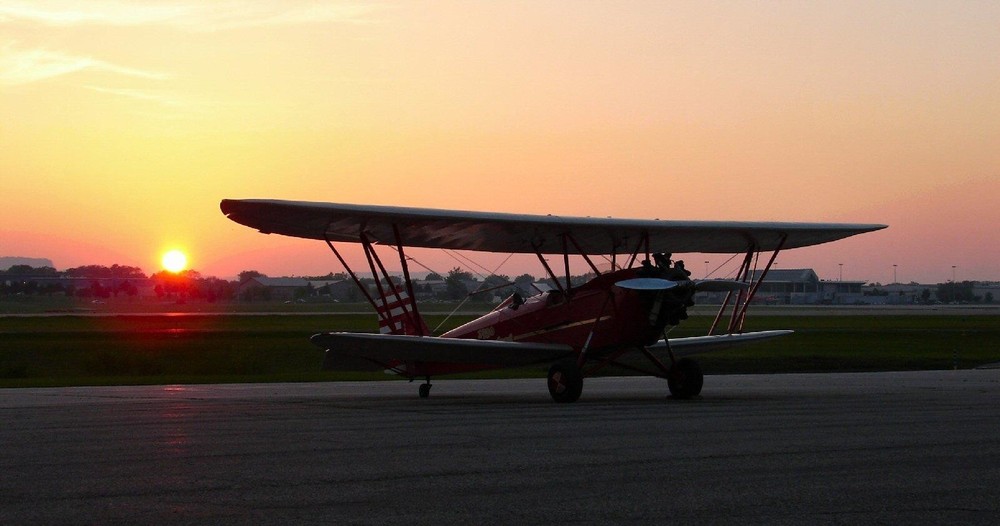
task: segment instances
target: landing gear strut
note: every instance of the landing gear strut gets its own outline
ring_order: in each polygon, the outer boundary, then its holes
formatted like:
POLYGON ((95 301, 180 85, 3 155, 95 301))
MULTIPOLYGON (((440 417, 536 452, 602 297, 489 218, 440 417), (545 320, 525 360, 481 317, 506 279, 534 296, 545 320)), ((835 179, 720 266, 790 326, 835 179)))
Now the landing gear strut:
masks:
POLYGON ((669 391, 674 398, 679 399, 689 399, 696 396, 701 392, 703 384, 703 374, 697 362, 689 358, 682 358, 674 363, 670 368, 669 373, 667 378, 669 391))
POLYGON ((574 360, 565 360, 567 361, 557 362, 551 366, 548 373, 548 388, 551 396, 556 403, 568 403, 575 402, 580 396, 582 392, 583 382, 583 375, 579 367, 574 360))

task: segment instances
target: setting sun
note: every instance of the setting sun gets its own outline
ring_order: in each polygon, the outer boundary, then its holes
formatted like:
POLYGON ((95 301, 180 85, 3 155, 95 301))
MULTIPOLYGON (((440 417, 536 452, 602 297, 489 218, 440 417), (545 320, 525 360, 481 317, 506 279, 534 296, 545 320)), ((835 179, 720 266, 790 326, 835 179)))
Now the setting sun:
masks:
POLYGON ((187 258, 185 254, 178 250, 170 250, 163 255, 162 260, 162 264, 163 268, 171 272, 176 273, 185 269, 187 265, 187 258))

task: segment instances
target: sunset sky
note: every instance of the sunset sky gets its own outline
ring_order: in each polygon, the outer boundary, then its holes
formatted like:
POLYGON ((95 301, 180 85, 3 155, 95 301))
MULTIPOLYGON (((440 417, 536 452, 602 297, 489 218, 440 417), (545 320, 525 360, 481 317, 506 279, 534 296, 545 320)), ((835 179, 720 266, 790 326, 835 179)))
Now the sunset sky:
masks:
MULTIPOLYGON (((900 281, 938 282, 956 278, 1000 280, 1000 2, 638 2, 532 1, 380 2, 0 1, 0 256, 48 257, 61 269, 86 264, 128 264, 156 273, 164 251, 180 248, 201 274, 229 277, 250 268, 272 275, 324 273, 341 270, 322 243, 262 235, 225 219, 217 207, 222 198, 271 198, 532 213, 674 219, 864 222, 889 224, 888 230, 779 256, 778 268, 811 267, 824 279, 851 279, 890 282, 895 263, 900 281)), ((691 255, 697 276, 726 258, 691 255)), ((445 272, 457 263, 431 253, 420 253, 434 269, 445 272)), ((528 258, 500 272, 543 274, 528 258)))

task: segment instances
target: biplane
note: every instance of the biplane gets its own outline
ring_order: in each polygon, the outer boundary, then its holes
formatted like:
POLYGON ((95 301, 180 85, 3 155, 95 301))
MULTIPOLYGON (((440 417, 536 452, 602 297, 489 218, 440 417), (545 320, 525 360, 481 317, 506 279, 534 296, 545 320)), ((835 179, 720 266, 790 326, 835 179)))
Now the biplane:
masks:
POLYGON ((433 376, 509 367, 548 366, 547 389, 555 402, 574 402, 580 397, 585 379, 611 366, 666 379, 671 396, 683 399, 700 395, 704 375, 692 355, 765 340, 792 333, 784 330, 744 332, 747 310, 780 251, 815 245, 885 228, 876 224, 680 221, 569 217, 272 200, 222 200, 220 209, 230 220, 266 233, 323 240, 379 316, 379 333, 324 332, 311 336, 311 341, 325 351, 324 370, 383 371, 422 381, 418 396, 428 397, 433 376), (535 255, 554 287, 529 297, 513 294, 483 316, 437 336, 430 332, 419 311, 405 249, 416 247, 535 255), (717 291, 726 295, 706 336, 667 338, 669 330, 686 319, 696 291, 717 291), (671 253, 729 253, 743 258, 733 280, 696 280, 671 253), (369 289, 347 262, 337 245, 359 243, 375 284, 369 289), (583 260, 595 277, 581 285, 570 280, 570 259, 583 260), (391 277, 375 246, 384 246, 401 266, 401 283, 391 277))

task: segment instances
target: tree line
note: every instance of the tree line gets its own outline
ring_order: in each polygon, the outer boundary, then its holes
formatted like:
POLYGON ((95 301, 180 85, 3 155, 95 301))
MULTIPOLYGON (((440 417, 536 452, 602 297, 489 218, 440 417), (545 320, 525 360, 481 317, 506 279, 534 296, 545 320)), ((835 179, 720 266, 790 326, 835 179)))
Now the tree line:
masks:
MULTIPOLYGON (((243 270, 235 281, 203 276, 195 270, 187 270, 177 273, 162 271, 147 276, 140 268, 116 264, 111 266, 87 265, 59 271, 51 267, 33 267, 26 265, 18 265, 0 271, 0 296, 64 296, 84 298, 103 298, 134 297, 139 294, 141 286, 152 287, 152 293, 160 300, 192 301, 272 301, 272 295, 268 289, 247 289, 240 293, 240 285, 255 278, 268 278, 265 274, 255 270, 243 270)), ((414 282, 415 293, 424 298, 453 301, 489 301, 498 296, 505 297, 517 292, 531 292, 531 285, 536 279, 527 273, 513 278, 506 275, 490 275, 480 280, 471 273, 455 267, 444 276, 434 273, 414 282)), ((309 284, 296 291, 295 299, 319 298, 330 295, 329 285, 316 287, 309 284)), ((330 273, 325 275, 300 277, 309 282, 334 282, 352 279, 348 273, 330 273)), ((346 293, 346 301, 365 301, 361 292, 352 286, 346 293)), ((377 288, 376 279, 368 277, 358 277, 361 284, 374 293, 377 288)), ((382 285, 402 285, 402 278, 392 277, 382 285)))
POLYGON ((196 271, 188 270, 176 274, 164 271, 147 276, 141 268, 115 264, 110 266, 96 265, 87 265, 59 271, 51 267, 33 267, 26 265, 15 265, 6 270, 0 270, 0 296, 63 296, 87 298, 137 297, 142 285, 152 284, 154 294, 161 299, 202 299, 213 302, 222 299, 234 299, 238 284, 212 277, 206 278, 196 271))

